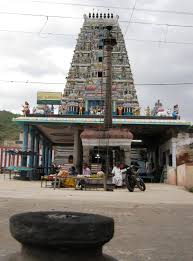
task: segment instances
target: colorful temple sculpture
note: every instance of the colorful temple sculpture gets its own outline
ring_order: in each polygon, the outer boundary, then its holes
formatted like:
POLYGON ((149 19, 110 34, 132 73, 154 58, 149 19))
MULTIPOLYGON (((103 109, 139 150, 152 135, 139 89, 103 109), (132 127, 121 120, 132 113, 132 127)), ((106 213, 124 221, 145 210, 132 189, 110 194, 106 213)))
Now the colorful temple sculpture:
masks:
POLYGON ((104 15, 97 14, 91 15, 90 16, 84 15, 84 23, 79 34, 67 80, 63 95, 60 113, 73 115, 77 114, 82 115, 104 115, 104 110, 105 74, 106 66, 104 59, 105 54, 104 47, 104 41, 105 27, 111 24, 112 28, 111 32, 113 37, 115 37, 117 41, 117 45, 114 46, 112 53, 112 97, 113 115, 133 115, 134 111, 139 108, 139 106, 128 56, 122 32, 118 22, 118 16, 114 17, 112 13, 109 18, 104 15))
POLYGON ((46 169, 45 174, 49 173, 49 169, 52 161, 62 164, 73 164, 79 172, 81 172, 83 161, 92 166, 97 164, 104 165, 106 160, 107 148, 107 143, 111 144, 108 153, 111 169, 116 161, 128 164, 132 161, 137 161, 140 166, 142 172, 154 173, 155 178, 160 177, 160 171, 164 166, 176 169, 180 140, 190 132, 191 123, 180 119, 179 114, 179 106, 175 105, 173 110, 164 108, 161 101, 157 100, 153 109, 147 106, 144 115, 139 104, 123 35, 117 17, 112 14, 94 14, 84 15, 84 22, 78 37, 68 75, 66 81, 66 85, 63 92, 50 92, 46 93, 38 92, 37 99, 37 105, 31 113, 23 108, 23 116, 14 120, 23 126, 23 151, 32 151, 30 155, 22 158, 22 165, 36 168, 40 165, 46 169), (105 115, 105 97, 107 74, 107 51, 104 45, 105 29, 111 25, 111 36, 117 40, 111 52, 111 87, 112 113, 112 127, 107 136, 103 131, 105 115))

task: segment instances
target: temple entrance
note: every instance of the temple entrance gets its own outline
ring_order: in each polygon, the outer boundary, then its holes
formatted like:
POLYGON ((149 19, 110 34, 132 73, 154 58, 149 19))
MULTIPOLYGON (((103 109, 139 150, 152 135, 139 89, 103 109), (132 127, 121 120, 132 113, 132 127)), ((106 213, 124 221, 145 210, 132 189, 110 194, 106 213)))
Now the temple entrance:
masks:
POLYGON ((101 164, 102 169, 105 170, 106 164, 105 166, 106 162, 107 153, 109 156, 109 160, 110 164, 109 168, 112 170, 114 164, 117 162, 121 163, 124 162, 124 151, 120 149, 121 148, 117 146, 115 147, 109 147, 107 150, 107 147, 99 147, 95 146, 90 153, 90 163, 93 164, 101 164), (107 151, 108 149, 108 153, 107 151))

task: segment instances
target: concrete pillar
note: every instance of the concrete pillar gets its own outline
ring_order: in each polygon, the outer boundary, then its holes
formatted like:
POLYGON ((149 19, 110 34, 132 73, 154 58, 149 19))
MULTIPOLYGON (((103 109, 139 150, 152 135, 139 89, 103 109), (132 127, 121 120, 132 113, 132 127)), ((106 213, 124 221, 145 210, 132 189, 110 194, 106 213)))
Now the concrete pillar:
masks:
POLYGON ((34 149, 35 145, 34 147, 35 143, 35 132, 33 128, 31 126, 30 131, 30 150, 32 154, 30 155, 29 162, 29 167, 33 168, 34 164, 34 149))
MULTIPOLYGON (((28 136, 29 126, 25 124, 23 128, 23 143, 22 150, 23 152, 27 152, 28 146, 28 136)), ((22 157, 21 162, 22 166, 27 167, 27 155, 22 155, 22 157)))
POLYGON ((153 164, 154 162, 154 167, 156 167, 156 155, 155 148, 153 148, 152 154, 153 164))
POLYGON ((74 149, 73 160, 73 164, 79 171, 80 167, 81 160, 82 150, 82 144, 80 136, 80 130, 78 129, 74 129, 74 149))
POLYGON ((48 175, 48 145, 49 144, 45 143, 45 162, 44 160, 45 168, 45 174, 48 175))
POLYGON ((176 160, 176 139, 174 138, 172 138, 172 167, 176 168, 177 165, 176 160))
POLYGON ((90 150, 90 146, 83 146, 83 162, 88 163, 89 163, 89 158, 90 150))
POLYGON ((34 150, 36 154, 35 153, 34 162, 34 167, 37 168, 38 168, 39 164, 39 155, 40 153, 39 148, 40 138, 38 134, 36 132, 35 141, 35 146, 34 150))
POLYGON ((50 173, 50 168, 52 164, 52 145, 50 144, 48 148, 48 176, 50 173))
POLYGON ((42 140, 42 167, 45 168, 45 154, 46 150, 45 152, 46 144, 44 140, 42 140))
POLYGON ((130 165, 131 161, 131 148, 130 148, 126 147, 128 148, 124 148, 124 152, 125 162, 123 162, 127 165, 130 165))

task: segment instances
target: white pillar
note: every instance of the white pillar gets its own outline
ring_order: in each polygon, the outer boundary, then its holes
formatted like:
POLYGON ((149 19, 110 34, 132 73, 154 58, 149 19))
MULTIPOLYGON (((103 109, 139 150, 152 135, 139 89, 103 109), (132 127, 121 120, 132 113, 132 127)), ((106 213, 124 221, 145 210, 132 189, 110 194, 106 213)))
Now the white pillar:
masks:
POLYGON ((176 139, 174 138, 172 138, 172 167, 176 168, 177 165, 176 160, 176 139))

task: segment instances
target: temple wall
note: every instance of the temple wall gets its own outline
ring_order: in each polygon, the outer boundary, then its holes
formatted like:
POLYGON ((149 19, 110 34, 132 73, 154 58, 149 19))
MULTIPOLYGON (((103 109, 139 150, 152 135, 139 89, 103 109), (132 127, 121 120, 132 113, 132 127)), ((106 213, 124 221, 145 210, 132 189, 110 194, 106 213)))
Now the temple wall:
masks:
POLYGON ((58 164, 65 164, 69 163, 69 156, 72 155, 73 157, 74 147, 72 146, 63 146, 65 147, 60 146, 56 146, 55 149, 54 162, 56 162, 58 164))
POLYGON ((180 133, 178 134, 177 143, 177 165, 180 165, 184 163, 189 163, 193 162, 193 133, 180 133))
POLYGON ((193 188, 193 164, 183 164, 177 167, 177 185, 179 186, 183 186, 187 188, 188 189, 193 188))
MULTIPOLYGON (((162 166, 164 161, 163 157, 163 153, 167 153, 166 154, 168 157, 171 153, 172 155, 172 139, 170 139, 159 147, 159 165, 162 166)), ((167 156, 166 158, 166 166, 170 165, 169 164, 169 160, 167 156)))
POLYGON ((176 168, 171 167, 167 167, 167 178, 166 183, 172 185, 176 185, 177 183, 176 168))
POLYGON ((175 167, 175 165, 174 163, 176 159, 176 166, 183 165, 181 164, 188 163, 192 163, 193 161, 193 134, 191 133, 179 133, 177 137, 178 138, 172 138, 170 139, 159 147, 159 156, 160 154, 159 160, 159 164, 162 165, 163 163, 163 153, 167 154, 166 155, 166 166, 171 165, 169 161, 169 156, 173 157, 172 158, 172 166, 175 167))

